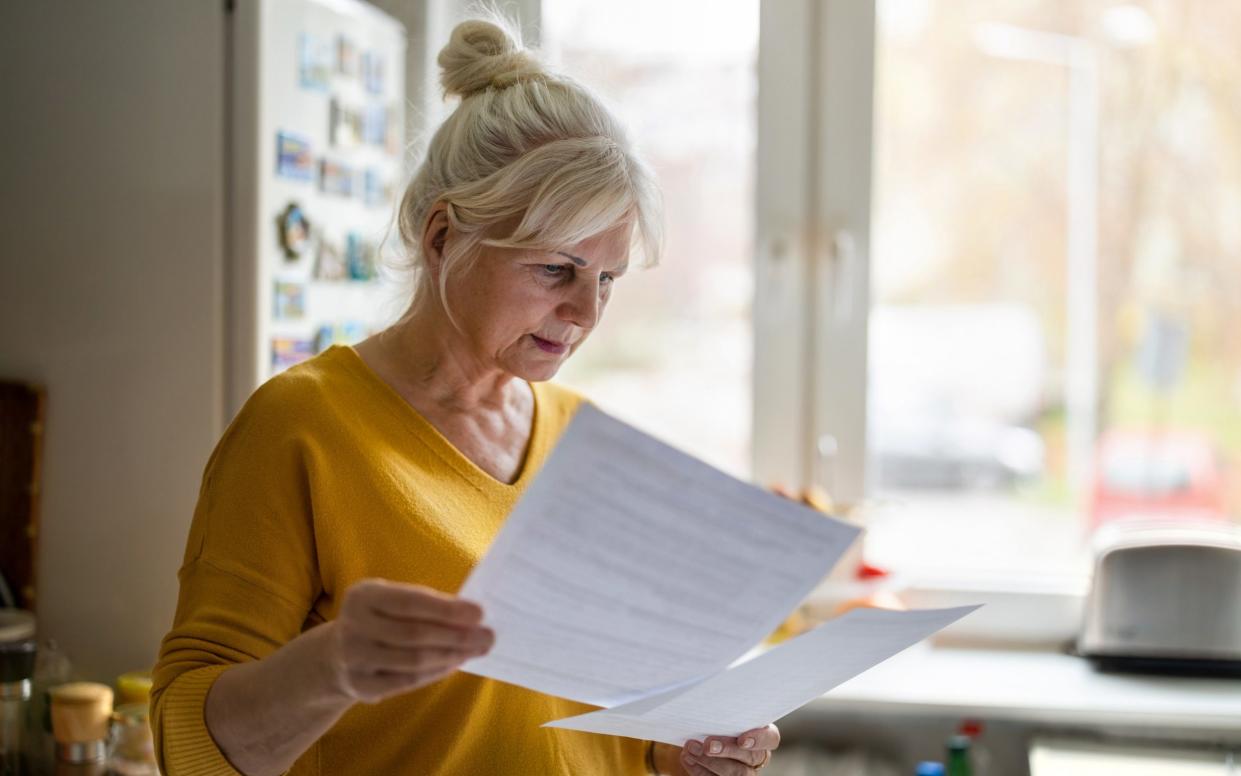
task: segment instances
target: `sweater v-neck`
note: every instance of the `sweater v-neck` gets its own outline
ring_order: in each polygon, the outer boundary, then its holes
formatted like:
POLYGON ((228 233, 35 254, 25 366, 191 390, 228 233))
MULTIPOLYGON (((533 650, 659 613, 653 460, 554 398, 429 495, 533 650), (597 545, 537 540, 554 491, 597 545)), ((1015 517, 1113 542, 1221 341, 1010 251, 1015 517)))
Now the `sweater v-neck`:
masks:
POLYGON ((539 467, 537 459, 541 454, 545 432, 545 413, 542 406, 544 401, 537 383, 527 383, 531 388, 534 406, 529 437, 526 443, 516 479, 510 484, 494 477, 461 451, 431 422, 371 368, 352 346, 333 345, 328 351, 341 351, 340 355, 355 374, 386 402, 393 406, 394 412, 418 439, 433 453, 466 480, 482 491, 510 498, 524 489, 539 467))

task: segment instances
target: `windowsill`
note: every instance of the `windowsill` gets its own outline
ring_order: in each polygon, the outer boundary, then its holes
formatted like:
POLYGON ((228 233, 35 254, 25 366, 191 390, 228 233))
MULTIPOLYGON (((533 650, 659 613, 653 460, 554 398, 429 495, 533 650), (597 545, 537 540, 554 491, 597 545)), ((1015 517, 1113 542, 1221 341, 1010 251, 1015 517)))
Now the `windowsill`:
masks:
POLYGON ((1229 740, 1241 740, 1241 680, 1099 674, 1086 659, 1057 652, 937 647, 921 644, 847 682, 810 704, 809 709, 874 714, 891 714, 1049 723, 1059 726, 1093 728, 1109 726, 1155 727, 1224 733, 1229 740))

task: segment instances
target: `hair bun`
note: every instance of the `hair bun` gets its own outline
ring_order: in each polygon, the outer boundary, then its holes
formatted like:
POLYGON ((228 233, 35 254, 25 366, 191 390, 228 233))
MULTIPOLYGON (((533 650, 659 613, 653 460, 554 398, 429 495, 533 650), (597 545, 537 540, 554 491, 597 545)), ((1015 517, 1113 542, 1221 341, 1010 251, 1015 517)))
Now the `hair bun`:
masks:
POLYGON ((453 29, 449 42, 439 53, 437 61, 441 69, 440 81, 446 95, 458 95, 463 97, 492 88, 503 88, 524 78, 543 75, 544 71, 539 62, 525 50, 514 32, 502 24, 486 20, 475 19, 462 22, 453 29))

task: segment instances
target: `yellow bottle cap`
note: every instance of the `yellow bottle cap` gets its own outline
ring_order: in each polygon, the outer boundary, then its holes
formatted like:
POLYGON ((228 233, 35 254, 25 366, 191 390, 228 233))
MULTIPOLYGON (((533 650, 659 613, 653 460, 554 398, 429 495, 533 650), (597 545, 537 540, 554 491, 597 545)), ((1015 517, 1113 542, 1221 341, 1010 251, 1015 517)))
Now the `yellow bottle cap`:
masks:
POLYGON ((117 677, 116 684, 118 692, 118 700, 119 704, 134 703, 149 703, 152 686, 152 678, 150 670, 128 672, 117 677))

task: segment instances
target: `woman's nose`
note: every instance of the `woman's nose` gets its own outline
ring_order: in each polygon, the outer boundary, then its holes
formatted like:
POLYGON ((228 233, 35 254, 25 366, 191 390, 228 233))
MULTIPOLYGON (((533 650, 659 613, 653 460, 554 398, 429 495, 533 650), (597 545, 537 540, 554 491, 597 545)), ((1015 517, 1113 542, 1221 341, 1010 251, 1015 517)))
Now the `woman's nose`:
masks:
POLYGON ((558 311, 562 319, 572 323, 580 328, 588 330, 593 328, 598 322, 601 306, 598 282, 580 282, 575 283, 570 295, 561 305, 558 311))

